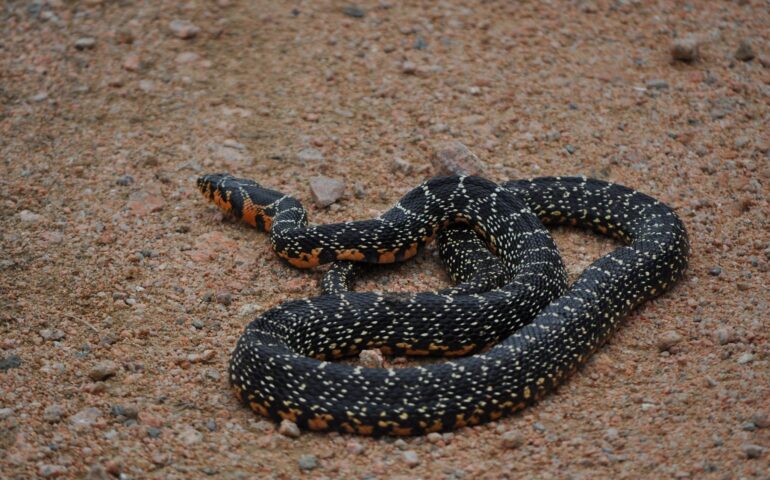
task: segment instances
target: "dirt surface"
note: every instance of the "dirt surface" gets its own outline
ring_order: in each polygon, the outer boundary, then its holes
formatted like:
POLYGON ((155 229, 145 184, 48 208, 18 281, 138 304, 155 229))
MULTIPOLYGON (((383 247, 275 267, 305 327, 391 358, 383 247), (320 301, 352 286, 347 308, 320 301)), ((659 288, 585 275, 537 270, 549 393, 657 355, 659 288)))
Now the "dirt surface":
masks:
MULTIPOLYGON (((354 8, 338 1, 8 1, 0 9, 0 477, 127 478, 770 478, 769 207, 770 158, 770 10, 764 1, 664 2, 365 2, 354 8), (555 174, 584 174, 627 184, 674 206, 688 225, 693 247, 690 273, 671 293, 634 311, 618 334, 569 382, 536 407, 496 423, 423 438, 396 440, 307 433, 292 439, 238 404, 229 392, 226 379, 227 357, 247 321, 283 300, 316 294, 321 273, 296 271, 278 262, 265 235, 224 219, 195 192, 194 179, 203 172, 226 171, 261 181, 304 200, 315 223, 364 218, 380 213, 433 171, 429 159, 441 141, 463 141, 484 163, 487 177, 497 180, 555 174), (319 174, 345 181, 347 195, 325 210, 313 207, 308 182, 319 174), (699 43, 699 58, 689 63, 672 60, 671 43, 689 36, 699 43)), ((447 286, 448 280, 431 249, 414 261, 368 278, 359 288, 414 291, 447 286)), ((614 244, 583 233, 557 230, 556 237, 573 277, 614 244)))

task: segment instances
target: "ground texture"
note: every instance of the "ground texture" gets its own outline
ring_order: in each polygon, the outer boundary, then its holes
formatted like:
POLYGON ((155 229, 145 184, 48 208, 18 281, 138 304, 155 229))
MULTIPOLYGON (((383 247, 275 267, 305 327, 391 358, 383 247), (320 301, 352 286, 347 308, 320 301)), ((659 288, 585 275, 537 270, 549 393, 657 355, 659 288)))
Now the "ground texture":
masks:
MULTIPOLYGON (((334 1, 8 1, 0 9, 0 477, 137 478, 770 478, 769 208, 770 172, 770 9, 765 1, 671 2, 368 2, 353 6, 334 1), (260 180, 306 202, 315 223, 364 218, 379 214, 434 170, 429 158, 448 140, 464 142, 483 162, 485 175, 494 180, 557 174, 583 174, 627 184, 674 206, 688 225, 693 249, 690 273, 672 292, 634 312, 616 336, 571 381, 534 408, 492 424, 424 438, 394 440, 305 433, 294 439, 239 405, 228 391, 226 375, 228 356, 245 324, 260 312, 287 299, 316 295, 321 272, 300 272, 279 263, 264 235, 224 219, 195 192, 194 178, 203 172, 226 171, 260 180), (309 179, 321 175, 344 181, 347 194, 328 208, 313 207, 309 179), (672 59, 671 42, 697 42, 699 57, 688 63, 672 59)), ((359 288, 413 291, 447 286, 448 280, 431 249, 404 266, 382 269, 359 288)), ((614 244, 580 232, 556 231, 557 240, 573 277, 614 244)))

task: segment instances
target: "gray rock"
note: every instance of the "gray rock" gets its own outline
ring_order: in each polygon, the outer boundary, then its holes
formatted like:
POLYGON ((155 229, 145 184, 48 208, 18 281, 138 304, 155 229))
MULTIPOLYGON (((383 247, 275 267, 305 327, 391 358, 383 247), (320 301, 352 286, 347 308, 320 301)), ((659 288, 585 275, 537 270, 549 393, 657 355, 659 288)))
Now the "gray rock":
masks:
POLYGON ((287 437, 292 438, 298 438, 301 433, 299 428, 296 423, 286 419, 281 421, 279 428, 279 433, 287 437))
POLYGON ((40 336, 45 340, 50 341, 57 341, 65 338, 65 334, 62 330, 56 329, 44 329, 39 332, 40 336))
POLYGON ((524 437, 517 431, 512 430, 506 432, 502 434, 501 438, 503 447, 510 449, 514 449, 518 448, 523 445, 524 441, 524 437))
POLYGON ((231 304, 232 302, 232 296, 233 295, 228 292, 222 291, 224 292, 218 292, 216 295, 215 299, 216 303, 227 306, 231 304))
POLYGON ((484 171, 484 165, 482 161, 461 142, 455 141, 442 144, 436 149, 431 161, 435 175, 483 175, 484 171))
POLYGON ((95 365, 89 370, 88 375, 93 381, 103 381, 117 374, 119 368, 117 363, 108 360, 100 362, 95 365))
POLYGON ((81 429, 85 429, 89 428, 98 421, 101 416, 101 412, 97 408, 89 407, 81 410, 71 417, 70 418, 71 424, 77 428, 81 429))
POLYGON ((427 439, 430 443, 434 444, 438 443, 443 440, 443 436, 439 433, 435 432, 432 432, 427 435, 427 439))
POLYGON ((317 176, 310 179, 310 187, 312 196, 316 205, 323 208, 335 203, 344 194, 345 188, 345 183, 339 180, 323 176, 317 176))
POLYGON ((383 366, 384 359, 380 351, 381 350, 362 350, 359 355, 359 361, 360 365, 366 368, 382 368, 383 366))
POLYGON ((147 435, 151 438, 159 438, 161 434, 161 430, 159 428, 153 427, 148 427, 147 430, 147 435))
POLYGON ((178 435, 179 440, 185 445, 190 446, 198 444, 202 442, 203 438, 203 434, 191 426, 186 426, 178 435))
POLYGON ((323 153, 319 150, 314 148, 306 148, 297 153, 297 159, 304 164, 316 162, 324 162, 324 157, 323 153))
POLYGON ((351 440, 347 443, 346 448, 349 453, 353 455, 359 455, 364 452, 365 448, 359 441, 355 440, 351 440))
POLYGON ((770 415, 764 412, 760 412, 752 415, 752 422, 759 428, 766 428, 770 427, 770 415))
POLYGON ((420 458, 414 450, 407 450, 402 453, 402 458, 404 462, 408 467, 413 468, 417 466, 421 463, 420 458))
POLYGON ((676 345, 680 343, 684 338, 676 331, 671 330, 662 334, 657 343, 658 350, 662 352, 669 351, 676 345))
POLYGON ((565 149, 570 155, 575 153, 577 149, 574 145, 570 144, 566 144, 565 149))
POLYGON ((765 450, 762 446, 754 444, 741 444, 741 449, 746 458, 750 459, 754 459, 759 458, 764 454, 765 450))
POLYGON ((356 5, 348 5, 344 6, 342 10, 345 15, 355 18, 361 18, 365 17, 365 11, 360 7, 356 5))
POLYGON ((721 267, 717 266, 716 266, 709 269, 708 274, 712 276, 719 276, 722 272, 722 271, 721 267))
POLYGON ((41 215, 27 210, 22 210, 18 215, 21 222, 29 224, 34 223, 38 223, 42 222, 45 218, 41 215))
POLYGON ((392 170, 398 173, 401 173, 406 175, 410 174, 415 171, 415 167, 409 162, 405 160, 400 157, 394 157, 392 164, 392 170))
POLYGON ((401 68, 402 73, 409 75, 414 75, 417 71, 417 67, 415 63, 411 61, 406 61, 402 63, 401 68))
POLYGON ((715 338, 720 345, 725 345, 730 343, 734 343, 738 341, 737 335, 733 329, 727 327, 723 327, 718 329, 715 333, 715 338))
POLYGON ((671 47, 671 54, 674 60, 686 62, 692 62, 698 60, 700 55, 699 48, 700 48, 699 41, 694 37, 688 37, 684 38, 680 38, 673 41, 671 47))
POLYGON ((200 28, 188 21, 178 19, 174 19, 169 24, 169 28, 174 36, 183 39, 190 39, 195 37, 200 32, 200 28))
POLYGON ((45 464, 41 464, 38 469, 38 473, 41 477, 46 478, 56 478, 65 475, 67 471, 66 467, 59 465, 45 464))
POLYGON ((19 356, 15 355, 10 355, 10 356, 0 359, 0 371, 5 371, 16 368, 20 368, 22 364, 22 360, 19 356))
POLYGON ((118 178, 115 183, 120 186, 129 186, 135 182, 134 178, 130 175, 123 175, 119 177, 118 178))
POLYGON ((57 404, 53 404, 46 407, 43 416, 44 420, 50 423, 56 423, 60 421, 64 413, 64 410, 62 406, 57 404))
POLYGON ((649 89, 655 90, 659 90, 668 89, 669 85, 667 81, 660 79, 652 79, 648 81, 647 80, 646 87, 649 89))
POLYGON ((749 363, 753 361, 755 357, 752 353, 747 353, 742 354, 739 358, 738 357, 737 363, 741 365, 743 365, 749 363))
POLYGON ((77 50, 83 50, 94 49, 96 42, 95 38, 91 37, 82 37, 77 39, 74 45, 77 50))
POLYGON ((301 470, 306 471, 314 470, 318 466, 318 462, 316 456, 306 454, 299 457, 298 465, 301 470))
POLYGON ((751 40, 747 38, 742 38, 734 54, 735 58, 741 61, 749 61, 755 58, 756 56, 751 40))
POLYGON ((14 414, 14 410, 11 408, 0 408, 0 420, 3 420, 9 418, 14 414))

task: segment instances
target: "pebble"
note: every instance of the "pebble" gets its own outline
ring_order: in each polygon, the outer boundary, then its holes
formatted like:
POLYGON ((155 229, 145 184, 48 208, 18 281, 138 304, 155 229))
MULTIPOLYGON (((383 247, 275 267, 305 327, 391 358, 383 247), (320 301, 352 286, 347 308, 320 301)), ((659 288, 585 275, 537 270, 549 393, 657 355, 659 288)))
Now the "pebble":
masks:
POLYGON ((721 267, 717 266, 716 266, 709 269, 708 274, 712 276, 719 276, 722 272, 722 271, 721 267))
POLYGON ((77 428, 84 429, 90 428, 94 424, 95 424, 100 417, 101 413, 99 409, 93 407, 89 407, 81 410, 74 415, 70 417, 70 423, 77 428))
POLYGON ((227 306, 231 304, 232 302, 232 295, 228 292, 218 292, 216 295, 215 299, 216 303, 227 306))
POLYGON ((190 39, 195 37, 200 32, 200 28, 190 22, 185 20, 176 19, 169 22, 169 28, 174 35, 179 38, 184 39, 190 39))
POLYGON ((138 71, 141 65, 140 56, 132 53, 127 55, 124 59, 122 65, 123 69, 132 72, 138 71))
POLYGON ((57 404, 51 404, 44 410, 43 419, 50 423, 56 423, 60 421, 64 413, 64 410, 62 406, 57 404))
POLYGON ((18 368, 22 365, 22 361, 20 357, 16 355, 11 355, 0 359, 0 371, 6 371, 11 369, 18 368))
POLYGON ((45 218, 41 215, 27 210, 22 210, 18 215, 22 223, 38 223, 42 222, 45 218))
POLYGON ((203 434, 191 426, 187 426, 179 433, 178 437, 182 443, 188 446, 195 445, 199 443, 203 440, 203 434))
POLYGON ((130 175, 123 175, 119 177, 118 178, 115 183, 120 186, 128 186, 132 185, 135 181, 133 177, 130 175))
POLYGON ((39 476, 46 478, 56 478, 65 475, 67 471, 66 467, 60 465, 44 464, 39 466, 38 471, 39 476))
POLYGON ((770 427, 770 414, 763 412, 753 414, 752 418, 752 422, 759 428, 766 428, 770 427))
POLYGON ((103 381, 107 379, 116 375, 119 368, 117 363, 108 360, 96 364, 89 370, 88 375, 93 381, 103 381))
POLYGON ((242 317, 248 317, 252 316, 261 309, 261 305, 252 303, 248 303, 241 306, 238 311, 238 315, 242 317))
POLYGON ((104 467, 100 464, 93 464, 89 469, 88 473, 85 478, 85 480, 110 480, 111 478, 104 467))
POLYGON ((755 358, 753 354, 748 352, 743 354, 736 360, 739 365, 743 365, 752 362, 755 358))
POLYGON ((687 37, 685 38, 680 38, 673 41, 671 45, 671 54, 674 60, 686 62, 696 61, 700 57, 699 47, 699 43, 697 39, 693 37, 687 37))
POLYGON ((281 421, 281 422, 278 430, 280 434, 290 438, 298 438, 301 433, 299 428, 296 423, 286 419, 281 421))
POLYGON ((159 438, 161 434, 161 429, 154 427, 148 427, 146 431, 147 431, 147 435, 151 438, 159 438))
POLYGON ((435 444, 439 443, 439 442, 443 441, 443 437, 440 433, 434 432, 432 432, 428 434, 427 439, 430 443, 435 444))
POLYGON ((421 462, 417 454, 414 450, 407 450, 402 453, 402 458, 404 462, 408 467, 413 468, 419 465, 421 462))
POLYGON ((683 338, 678 332, 671 330, 662 334, 658 340, 657 343, 658 350, 662 352, 670 351, 670 349, 681 342, 682 342, 683 338))
POLYGON ((467 146, 457 140, 439 145, 431 159, 435 175, 483 175, 484 171, 484 164, 467 146))
POLYGON ((310 179, 310 184, 311 194, 316 205, 322 208, 327 207, 334 203, 341 198, 345 190, 345 183, 339 180, 323 176, 315 176, 310 179))
POLYGON ((660 79, 654 79, 647 81, 646 86, 649 89, 655 90, 659 90, 668 89, 669 85, 667 81, 660 79))
POLYGON ((524 441, 524 437, 517 431, 511 430, 502 434, 501 438, 503 447, 510 449, 514 449, 518 448, 523 445, 524 441))
POLYGON ((320 162, 324 161, 324 154, 320 150, 313 148, 306 148, 298 152, 297 157, 300 162, 305 163, 320 162))
POLYGON ((77 39, 74 45, 77 50, 84 50, 93 49, 96 43, 96 39, 92 37, 82 37, 77 39))
POLYGON ((354 185, 354 193, 355 197, 360 199, 365 197, 366 195, 366 191, 364 185, 360 182, 356 182, 354 185))
POLYGON ((308 471, 313 470, 318 467, 318 462, 316 456, 307 454, 301 455, 298 461, 298 465, 301 470, 308 471))
POLYGON ((739 45, 736 50, 734 55, 737 60, 744 61, 749 61, 755 58, 756 56, 751 40, 747 38, 740 39, 739 45))
POLYGON ((567 144, 565 147, 565 149, 570 155, 575 153, 576 152, 576 148, 575 146, 571 144, 567 144))
POLYGON ((742 444, 741 449, 746 458, 750 459, 754 459, 759 458, 763 455, 765 450, 762 446, 754 444, 742 444))
POLYGON ((349 453, 353 455, 359 455, 364 452, 365 448, 359 441, 355 440, 351 440, 346 443, 346 448, 349 453))
POLYGON ((401 450, 405 450, 408 446, 408 445, 405 440, 399 438, 393 442, 393 445, 397 448, 401 450))
POLYGON ((732 329, 727 327, 723 327, 718 329, 715 333, 715 338, 720 345, 725 345, 731 343, 737 342, 738 338, 736 332, 732 329))
POLYGON ((365 15, 365 11, 360 7, 356 5, 348 5, 344 6, 342 10, 345 15, 355 18, 363 18, 365 15))
POLYGON ((42 338, 47 341, 57 341, 63 339, 66 335, 62 330, 58 329, 42 329, 39 333, 42 338))
POLYGON ((401 68, 402 73, 409 75, 413 75, 417 72, 417 67, 415 63, 411 61, 406 61, 402 63, 401 68))
POLYGON ((30 97, 29 98, 30 101, 35 103, 45 101, 48 97, 48 93, 46 92, 40 92, 30 97))
POLYGON ((12 408, 0 408, 0 420, 3 420, 9 418, 13 415, 14 411, 12 408))
POLYGON ((392 169, 394 172, 401 173, 407 175, 412 173, 415 169, 414 165, 400 157, 395 157, 392 162, 392 169))
POLYGON ((366 368, 382 368, 383 366, 384 359, 380 350, 376 349, 371 349, 369 350, 362 350, 359 355, 359 361, 360 365, 366 368))
POLYGON ((180 65, 193 63, 199 59, 199 55, 194 52, 180 52, 175 58, 175 62, 180 65))

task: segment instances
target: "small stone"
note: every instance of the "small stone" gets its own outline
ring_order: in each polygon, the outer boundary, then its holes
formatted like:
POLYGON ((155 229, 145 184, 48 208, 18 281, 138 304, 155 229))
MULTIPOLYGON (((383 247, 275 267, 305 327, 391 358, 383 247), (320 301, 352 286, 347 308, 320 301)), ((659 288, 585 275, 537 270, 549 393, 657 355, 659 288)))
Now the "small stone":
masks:
POLYGON ((92 407, 81 410, 71 417, 70 416, 70 421, 74 426, 78 428, 85 429, 90 427, 97 422, 101 415, 101 413, 99 409, 92 407))
POLYGON ((699 43, 697 39, 693 37, 687 37, 674 40, 671 46, 671 54, 674 60, 688 62, 696 61, 699 57, 699 43))
POLYGON ((404 440, 399 438, 393 442, 393 445, 401 450, 405 450, 408 446, 408 445, 404 440))
POLYGON ((74 45, 76 49, 81 51, 95 48, 96 39, 92 37, 82 37, 77 39, 74 45))
POLYGON ((195 52, 180 52, 175 58, 175 62, 180 65, 193 63, 199 59, 199 55, 195 52))
POLYGON ((193 327, 197 329, 201 329, 205 327, 205 323, 203 320, 199 319, 196 319, 191 322, 191 323, 193 327))
POLYGON ((169 28, 173 34, 175 36, 182 39, 190 39, 195 37, 200 32, 200 28, 188 21, 178 19, 174 19, 169 24, 169 28))
POLYGON ((30 97, 29 98, 30 101, 36 103, 41 102, 47 99, 48 97, 48 93, 46 92, 40 92, 30 97))
POLYGON ((419 465, 421 462, 417 454, 414 450, 407 450, 402 453, 402 458, 404 462, 408 467, 413 468, 419 465))
POLYGON ((178 437, 182 443, 188 446, 195 445, 199 443, 203 440, 203 434, 191 426, 187 426, 179 433, 178 437))
POLYGON ((439 442, 443 441, 443 437, 440 433, 434 432, 432 432, 428 434, 427 438, 430 443, 435 444, 439 443, 439 442))
POLYGON ((306 454, 299 457, 298 464, 299 468, 304 471, 308 471, 313 470, 317 468, 318 464, 316 456, 306 454))
POLYGON ((565 147, 565 149, 570 155, 575 153, 576 152, 576 148, 575 146, 571 144, 567 144, 565 147))
POLYGON ((755 58, 756 56, 751 40, 747 38, 740 39, 739 45, 736 50, 734 55, 737 60, 744 61, 749 61, 755 58))
POLYGON ((362 350, 359 355, 359 361, 360 365, 366 368, 382 368, 383 366, 384 359, 380 350, 374 349, 368 350, 362 350))
POLYGON ((722 272, 722 271, 721 267, 717 266, 716 266, 709 269, 708 274, 712 276, 719 276, 722 272))
POLYGON ((89 370, 88 375, 93 381, 103 381, 117 374, 119 368, 116 362, 110 361, 104 361, 95 365, 89 370))
POLYGON ((753 431, 757 430, 757 426, 752 422, 746 422, 741 425, 741 429, 744 431, 753 431))
POLYGON ((165 206, 165 198, 159 193, 144 191, 131 192, 127 205, 128 210, 137 217, 143 217, 150 213, 161 211, 165 206))
POLYGON ((349 453, 353 455, 359 455, 364 452, 365 448, 361 443, 356 440, 351 440, 346 443, 346 448, 349 453))
POLYGON ((766 428, 770 427, 770 414, 764 412, 760 412, 752 415, 752 421, 756 426, 758 428, 766 428))
POLYGON ((9 418, 14 414, 14 410, 11 408, 0 408, 0 420, 3 420, 9 418))
POLYGON ((619 437, 619 431, 615 428, 608 428, 605 433, 605 439, 608 441, 612 442, 618 439, 619 437))
POLYGON ((286 419, 281 421, 279 428, 279 433, 287 437, 292 438, 298 438, 301 433, 299 428, 296 423, 286 419))
POLYGON ((118 178, 115 183, 120 186, 129 186, 133 184, 135 180, 134 179, 131 175, 123 175, 119 177, 118 178))
POLYGON ((161 434, 161 429, 154 427, 148 427, 147 430, 147 435, 151 438, 159 438, 161 434))
POLYGON ((648 89, 655 90, 659 90, 668 89, 669 85, 667 81, 660 79, 654 79, 647 81, 646 86, 648 89))
POLYGON ((50 423, 56 423, 60 421, 64 413, 64 410, 62 406, 57 404, 53 404, 46 407, 43 416, 44 420, 50 423))
POLYGON ((323 176, 318 176, 310 178, 310 184, 311 194, 317 206, 322 208, 327 207, 334 203, 341 198, 345 190, 345 183, 339 180, 323 176))
POLYGON ((435 175, 483 175, 484 169, 484 165, 479 158, 462 143, 457 141, 452 141, 439 145, 431 159, 435 175))
POLYGON ((66 467, 59 465, 44 464, 39 466, 38 473, 41 477, 46 478, 56 478, 65 475, 67 471, 66 467))
POLYGON ((748 459, 754 459, 759 458, 763 455, 765 450, 762 446, 754 444, 744 444, 740 447, 743 453, 748 459))
POLYGON ((132 44, 135 40, 135 36, 133 32, 125 29, 121 29, 116 32, 115 36, 115 40, 120 44, 132 44))
POLYGON ((750 144, 751 140, 750 137, 746 136, 738 136, 740 137, 736 137, 734 141, 734 145, 738 148, 742 148, 750 144))
POLYGON ((22 223, 39 223, 45 219, 42 215, 34 213, 28 210, 22 210, 18 215, 22 223))
POLYGON ((514 449, 518 448, 524 444, 524 438, 519 432, 511 430, 506 432, 502 434, 501 438, 503 447, 510 449, 514 449))
POLYGON ((731 343, 738 342, 738 337, 734 330, 730 328, 725 327, 718 329, 715 333, 715 338, 720 345, 725 345, 731 343))
POLYGON ((238 311, 238 315, 242 317, 250 317, 252 316, 261 309, 261 305, 250 303, 249 304, 245 304, 240 307, 238 311))
POLYGON ((232 295, 228 292, 224 291, 222 292, 218 292, 216 295, 215 299, 216 303, 227 306, 231 304, 232 302, 232 295))
POLYGON ((111 478, 104 467, 100 464, 93 464, 89 469, 88 473, 85 478, 85 480, 110 480, 111 478))
POLYGON ((672 347, 682 342, 683 338, 678 332, 671 330, 662 334, 657 343, 658 350, 662 352, 670 351, 672 347))
POLYGON ((140 57, 136 54, 128 54, 124 59, 122 66, 125 70, 132 72, 138 71, 141 65, 140 57))
POLYGON ((540 433, 544 433, 547 430, 545 426, 541 423, 539 422, 537 422, 533 424, 533 429, 538 432, 540 433))
POLYGON ((400 157, 394 157, 392 164, 392 169, 393 171, 407 175, 413 172, 415 169, 414 165, 400 157))
POLYGON ((297 153, 297 158, 301 163, 324 162, 324 157, 323 153, 319 150, 314 148, 306 148, 297 153))
POLYGON ((411 61, 406 61, 402 63, 401 68, 402 73, 410 75, 414 75, 417 71, 417 67, 415 63, 411 61))
POLYGON ((346 5, 342 10, 345 15, 355 18, 363 18, 365 15, 365 11, 360 7, 356 5, 346 5))
POLYGON ((6 371, 11 369, 18 368, 22 365, 22 361, 20 357, 16 355, 13 355, 0 359, 0 371, 6 371))
POLYGON ((57 341, 65 338, 65 334, 62 330, 58 329, 44 329, 39 332, 40 336, 47 341, 57 341))
POLYGON ((354 185, 354 194, 356 198, 364 198, 366 195, 366 191, 362 183, 357 181, 354 185))
POLYGON ((743 354, 736 360, 739 365, 743 365, 752 362, 755 358, 753 354, 748 352, 743 354))

